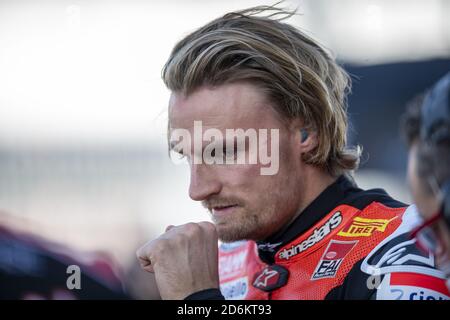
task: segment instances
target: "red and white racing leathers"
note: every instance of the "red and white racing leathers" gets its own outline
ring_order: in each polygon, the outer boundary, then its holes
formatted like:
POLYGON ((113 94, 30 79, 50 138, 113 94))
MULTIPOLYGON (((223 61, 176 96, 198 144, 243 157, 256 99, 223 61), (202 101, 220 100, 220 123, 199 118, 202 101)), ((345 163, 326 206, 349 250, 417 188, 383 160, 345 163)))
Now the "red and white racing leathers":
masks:
POLYGON ((436 269, 433 254, 422 252, 415 246, 415 239, 410 238, 409 231, 421 221, 414 206, 408 206, 392 199, 382 189, 376 189, 364 191, 356 187, 350 179, 342 176, 318 196, 298 217, 294 222, 264 241, 256 243, 252 241, 243 241, 221 245, 219 257, 220 291, 212 289, 190 295, 189 299, 281 299, 393 299, 416 300, 439 300, 448 299, 450 295, 442 273, 436 269))

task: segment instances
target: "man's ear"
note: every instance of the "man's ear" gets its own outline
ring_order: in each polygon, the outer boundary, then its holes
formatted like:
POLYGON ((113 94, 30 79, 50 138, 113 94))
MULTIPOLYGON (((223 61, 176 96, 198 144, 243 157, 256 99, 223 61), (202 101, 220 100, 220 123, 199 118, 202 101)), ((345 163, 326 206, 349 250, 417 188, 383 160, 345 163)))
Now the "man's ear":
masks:
POLYGON ((306 129, 302 128, 300 131, 301 135, 301 141, 302 143, 305 142, 308 137, 308 133, 306 129))
POLYGON ((289 129, 291 134, 294 140, 295 148, 300 154, 304 154, 309 152, 316 148, 318 144, 318 139, 316 131, 312 127, 305 125, 301 119, 294 119, 290 121, 289 129))
POLYGON ((317 135, 315 131, 313 131, 303 128, 301 128, 299 133, 300 141, 300 150, 302 154, 305 153, 309 152, 315 148, 317 147, 318 143, 317 135))

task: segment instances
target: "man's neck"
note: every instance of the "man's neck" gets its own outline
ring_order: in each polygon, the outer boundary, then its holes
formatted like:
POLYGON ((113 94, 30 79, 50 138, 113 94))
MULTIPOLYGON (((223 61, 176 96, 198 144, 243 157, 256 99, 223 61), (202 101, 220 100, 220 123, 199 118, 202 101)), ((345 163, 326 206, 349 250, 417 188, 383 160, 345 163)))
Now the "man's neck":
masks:
POLYGON ((323 214, 328 213, 317 208, 312 211, 308 209, 314 202, 316 200, 330 188, 338 179, 326 173, 317 171, 315 172, 302 172, 302 177, 298 177, 302 182, 302 193, 297 210, 290 220, 279 230, 266 239, 257 242, 259 255, 262 260, 268 263, 273 263, 275 254, 280 247, 296 238, 304 232, 315 223, 316 219, 321 219, 323 214), (303 220, 301 216, 304 212, 306 215, 303 220))
POLYGON ((291 219, 285 226, 289 226, 304 210, 306 208, 329 186, 334 183, 337 179, 324 170, 313 166, 306 166, 302 179, 303 188, 304 192, 301 198, 298 208, 296 212, 291 219))

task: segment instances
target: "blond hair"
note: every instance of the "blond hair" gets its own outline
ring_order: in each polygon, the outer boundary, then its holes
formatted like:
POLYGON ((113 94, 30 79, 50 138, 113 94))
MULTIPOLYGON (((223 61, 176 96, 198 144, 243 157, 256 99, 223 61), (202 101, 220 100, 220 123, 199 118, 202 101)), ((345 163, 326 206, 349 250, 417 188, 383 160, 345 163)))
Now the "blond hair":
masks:
POLYGON ((318 140, 318 147, 303 156, 303 160, 307 163, 323 167, 335 176, 357 168, 359 162, 360 148, 350 149, 346 147, 347 137, 347 127, 346 96, 350 88, 350 77, 318 43, 294 27, 281 21, 294 15, 295 11, 288 11, 272 6, 260 6, 240 11, 232 12, 210 22, 187 36, 176 44, 162 71, 162 77, 167 87, 172 91, 188 95, 202 86, 216 86, 245 80, 263 89, 279 114, 286 120, 300 118, 305 127, 316 132, 318 140), (264 17, 259 13, 268 13, 264 17))

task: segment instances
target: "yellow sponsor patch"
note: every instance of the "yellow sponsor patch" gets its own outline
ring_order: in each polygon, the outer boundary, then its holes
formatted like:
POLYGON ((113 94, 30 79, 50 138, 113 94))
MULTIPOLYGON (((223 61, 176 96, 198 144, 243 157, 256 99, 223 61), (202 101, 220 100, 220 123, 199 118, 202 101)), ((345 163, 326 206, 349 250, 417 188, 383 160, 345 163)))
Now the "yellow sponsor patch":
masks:
POLYGON ((389 223, 397 217, 395 217, 389 220, 385 219, 370 219, 358 217, 355 217, 352 222, 350 226, 345 229, 340 231, 338 235, 346 237, 367 237, 372 235, 374 231, 384 232, 389 223))

